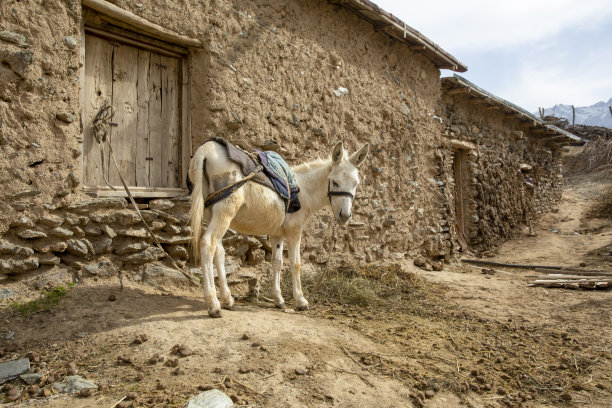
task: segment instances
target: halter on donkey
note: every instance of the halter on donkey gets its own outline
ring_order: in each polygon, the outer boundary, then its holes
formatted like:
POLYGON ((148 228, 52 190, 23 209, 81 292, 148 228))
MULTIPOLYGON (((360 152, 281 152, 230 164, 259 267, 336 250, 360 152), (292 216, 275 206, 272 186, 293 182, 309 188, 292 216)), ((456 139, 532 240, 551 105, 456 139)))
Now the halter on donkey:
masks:
POLYGON ((194 186, 191 198, 190 220, 193 233, 191 243, 195 261, 200 261, 203 273, 204 294, 210 317, 221 317, 221 308, 232 309, 233 300, 228 286, 224 267, 225 253, 221 240, 229 228, 246 235, 268 235, 272 249, 273 292, 275 305, 280 308, 284 308, 285 303, 280 290, 280 275, 284 240, 287 240, 290 268, 292 273, 293 295, 298 310, 308 310, 308 304, 302 293, 300 273, 300 246, 302 230, 309 217, 330 203, 336 221, 343 225, 350 219, 353 200, 359 180, 357 167, 366 159, 369 149, 368 143, 349 157, 341 142, 336 144, 330 158, 302 164, 292 168, 300 191, 299 198, 302 207, 298 212, 286 213, 285 203, 274 190, 253 182, 247 182, 228 196, 205 209, 204 204, 206 197, 213 193, 242 180, 244 176, 240 166, 229 159, 225 146, 211 142, 200 146, 191 161, 188 175, 194 186), (217 270, 220 293, 220 303, 214 286, 213 263, 217 270), (203 219, 207 220, 208 228, 202 232, 203 219))

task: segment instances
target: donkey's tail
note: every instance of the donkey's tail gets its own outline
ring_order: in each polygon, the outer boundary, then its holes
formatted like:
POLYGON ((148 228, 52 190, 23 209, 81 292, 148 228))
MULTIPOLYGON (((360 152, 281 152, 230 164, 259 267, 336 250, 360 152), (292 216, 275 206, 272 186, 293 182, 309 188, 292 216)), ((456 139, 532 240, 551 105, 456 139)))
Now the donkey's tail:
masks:
POLYGON ((200 247, 199 242, 202 235, 204 211, 204 195, 208 193, 208 186, 205 175, 206 157, 206 151, 201 146, 190 161, 189 177, 193 185, 193 190, 191 196, 190 221, 192 232, 190 245, 193 256, 194 262, 199 263, 200 259, 200 247))

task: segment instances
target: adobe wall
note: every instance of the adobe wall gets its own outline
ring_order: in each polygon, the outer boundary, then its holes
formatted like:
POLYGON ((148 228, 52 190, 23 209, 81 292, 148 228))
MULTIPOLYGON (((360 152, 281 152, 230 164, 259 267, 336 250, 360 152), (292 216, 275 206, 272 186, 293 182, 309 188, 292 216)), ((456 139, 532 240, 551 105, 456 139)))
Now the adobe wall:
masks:
MULTIPOLYGON (((347 11, 320 0, 241 2, 237 13, 224 1, 144 1, 139 2, 113 1, 117 5, 152 22, 203 41, 206 47, 192 51, 190 83, 193 148, 211 136, 245 140, 255 147, 277 146, 291 164, 329 154, 336 140, 343 140, 351 152, 369 141, 372 154, 363 166, 352 223, 338 229, 337 255, 350 254, 357 260, 364 261, 429 253, 443 258, 451 252, 450 210, 444 200, 445 190, 440 118, 435 115, 440 97, 439 71, 426 58, 412 52, 347 11)), ((17 277, 23 274, 45 272, 54 267, 69 267, 74 271, 108 269, 113 273, 119 268, 138 270, 163 256, 152 247, 124 199, 90 199, 80 189, 82 144, 79 99, 81 2, 46 0, 40 3, 9 1, 0 3, 0 61, 0 148, 0 183, 0 249, 2 260, 0 275, 17 277)), ((185 199, 157 200, 142 206, 168 251, 185 260, 183 245, 189 234, 185 199)), ((331 213, 326 209, 308 224, 303 242, 303 259, 322 263, 327 257, 331 231, 331 213)), ((238 260, 259 265, 267 247, 260 242, 229 236, 230 252, 238 260)))
MULTIPOLYGON (((519 124, 518 120, 504 117, 504 113, 497 110, 492 110, 462 95, 451 96, 445 95, 442 100, 446 118, 444 136, 450 140, 455 139, 472 143, 477 147, 467 152, 465 167, 467 171, 466 180, 463 187, 467 198, 469 215, 465 233, 471 249, 484 250, 500 241, 508 238, 516 227, 526 225, 529 220, 535 221, 539 215, 552 209, 561 198, 562 180, 560 151, 552 151, 536 141, 536 137, 519 124), (532 166, 531 172, 520 171, 520 164, 532 166), (533 181, 533 188, 524 182, 530 177, 533 181), (524 131, 522 137, 517 136, 513 131, 524 131)), ((454 151, 450 147, 446 151, 446 157, 452 157, 454 151)))

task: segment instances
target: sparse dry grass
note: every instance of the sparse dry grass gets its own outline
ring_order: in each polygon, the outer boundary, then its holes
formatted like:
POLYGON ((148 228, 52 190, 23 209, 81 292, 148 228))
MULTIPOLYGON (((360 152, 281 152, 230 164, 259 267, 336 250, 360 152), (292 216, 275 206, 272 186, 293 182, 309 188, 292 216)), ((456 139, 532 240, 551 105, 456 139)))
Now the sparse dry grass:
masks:
POLYGON ((610 168, 612 170, 612 139, 604 139, 603 137, 599 137, 588 142, 580 153, 568 160, 567 169, 571 175, 587 174, 610 168))
POLYGON ((605 218, 612 219, 612 187, 610 187, 596 199, 587 212, 587 216, 593 218, 605 218))

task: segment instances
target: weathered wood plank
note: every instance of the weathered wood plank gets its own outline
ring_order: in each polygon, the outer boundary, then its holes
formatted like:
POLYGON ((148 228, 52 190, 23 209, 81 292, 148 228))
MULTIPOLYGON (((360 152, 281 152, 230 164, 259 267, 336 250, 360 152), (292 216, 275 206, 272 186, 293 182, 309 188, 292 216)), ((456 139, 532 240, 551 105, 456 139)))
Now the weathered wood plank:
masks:
POLYGON ((612 272, 593 270, 587 270, 571 268, 564 268, 560 270, 540 268, 536 268, 535 271, 537 272, 553 274, 564 274, 581 275, 604 276, 612 276, 612 272))
POLYGON ((104 184, 100 151, 100 147, 93 135, 93 119, 106 99, 110 104, 112 100, 112 70, 113 48, 111 44, 105 40, 91 35, 85 35, 85 42, 86 53, 85 58, 85 77, 83 109, 83 138, 84 186, 99 186, 104 184))
POLYGON ((155 53, 151 53, 150 61, 148 82, 149 98, 149 144, 147 160, 149 161, 149 186, 162 186, 162 175, 161 154, 163 134, 162 107, 162 70, 166 68, 162 64, 160 55, 155 53))
MULTIPOLYGON (((128 186, 136 186, 136 162, 135 158, 136 148, 137 121, 138 103, 137 99, 138 49, 125 44, 114 43, 113 84, 113 106, 116 112, 113 121, 118 125, 111 128, 111 142, 120 172, 128 186)), ((109 183, 114 184, 120 184, 121 182, 115 166, 109 166, 109 183)))
POLYGON ((182 88, 181 99, 181 123, 180 127, 181 135, 181 171, 180 186, 184 188, 186 187, 186 178, 188 171, 190 158, 192 153, 191 130, 190 92, 190 64, 191 58, 188 56, 181 61, 182 88))
POLYGON ((147 160, 149 148, 149 90, 148 83, 151 52, 146 50, 140 49, 138 52, 138 71, 137 94, 138 105, 137 118, 136 149, 136 186, 149 186, 150 162, 147 160))
MULTIPOLYGON (((130 191, 133 197, 175 197, 188 194, 188 190, 186 189, 152 187, 131 187, 130 191)), ((107 187, 84 187, 84 192, 93 193, 98 197, 127 197, 127 194, 123 188, 124 187, 119 185, 115 186, 116 190, 112 190, 107 187)))
POLYGON ((162 185, 165 187, 179 187, 178 167, 179 153, 179 123, 178 119, 179 109, 179 96, 180 94, 178 73, 179 63, 178 59, 164 56, 161 56, 161 64, 167 68, 162 69, 162 128, 161 167, 162 185))

